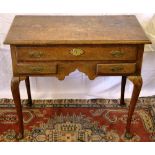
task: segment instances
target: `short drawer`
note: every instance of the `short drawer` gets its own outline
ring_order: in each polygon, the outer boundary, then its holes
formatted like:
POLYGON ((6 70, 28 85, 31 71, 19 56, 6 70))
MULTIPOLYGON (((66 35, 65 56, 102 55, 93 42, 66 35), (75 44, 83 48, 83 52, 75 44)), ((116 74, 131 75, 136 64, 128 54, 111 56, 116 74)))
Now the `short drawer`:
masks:
POLYGON ((97 45, 83 46, 62 46, 58 45, 58 46, 50 46, 41 47, 43 46, 37 47, 26 47, 20 46, 16 48, 16 52, 17 60, 20 61, 43 61, 62 60, 136 60, 137 53, 137 49, 136 46, 132 45, 107 45, 101 46, 97 45))
POLYGON ((114 75, 125 74, 131 74, 135 73, 136 69, 136 64, 134 63, 121 63, 117 64, 97 64, 97 73, 98 75, 109 74, 113 75, 114 73, 114 75))
POLYGON ((40 64, 42 63, 36 64, 29 64, 23 63, 25 64, 17 64, 16 69, 17 70, 15 70, 17 74, 28 74, 33 75, 37 74, 35 75, 50 74, 56 74, 57 72, 57 65, 55 64, 49 64, 51 63, 45 64, 40 64))

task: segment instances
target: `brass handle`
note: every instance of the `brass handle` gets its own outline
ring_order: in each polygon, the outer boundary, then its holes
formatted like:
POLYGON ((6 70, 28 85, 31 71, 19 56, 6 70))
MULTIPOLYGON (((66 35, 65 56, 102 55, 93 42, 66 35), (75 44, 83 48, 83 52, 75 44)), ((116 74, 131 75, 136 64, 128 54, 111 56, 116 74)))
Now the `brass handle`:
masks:
POLYGON ((110 69, 112 70, 110 71, 114 72, 118 72, 123 70, 125 68, 118 66, 116 66, 110 69))
POLYGON ((29 56, 32 58, 40 58, 44 55, 43 52, 39 51, 40 52, 34 51, 33 51, 29 53, 29 56))
POLYGON ((75 56, 79 56, 85 53, 84 52, 83 50, 78 48, 75 48, 71 50, 70 53, 71 54, 75 56))
POLYGON ((41 72, 45 69, 42 67, 32 67, 31 70, 33 72, 41 72))
POLYGON ((122 51, 112 51, 111 54, 113 57, 122 57, 124 54, 124 52, 122 51))

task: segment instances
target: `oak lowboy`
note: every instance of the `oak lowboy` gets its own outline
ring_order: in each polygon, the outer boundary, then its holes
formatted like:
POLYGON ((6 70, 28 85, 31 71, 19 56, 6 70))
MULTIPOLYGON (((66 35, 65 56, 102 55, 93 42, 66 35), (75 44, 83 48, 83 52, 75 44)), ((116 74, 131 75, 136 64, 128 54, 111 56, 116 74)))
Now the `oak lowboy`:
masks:
POLYGON ((9 32, 4 43, 10 44, 11 49, 13 72, 13 77, 11 83, 11 87, 13 96, 17 111, 19 122, 19 132, 18 137, 22 138, 24 133, 22 109, 21 105, 19 87, 20 80, 25 80, 28 96, 28 102, 31 107, 32 103, 30 88, 29 76, 55 76, 59 79, 62 80, 70 73, 77 69, 87 75, 89 79, 93 80, 96 76, 122 76, 121 93, 120 105, 124 105, 124 93, 126 81, 127 78, 134 83, 134 87, 129 108, 126 130, 125 136, 129 138, 132 136, 130 129, 131 121, 135 106, 141 89, 142 83, 141 71, 143 54, 144 50, 144 45, 151 43, 145 35, 135 16, 16 16, 12 24, 9 32))

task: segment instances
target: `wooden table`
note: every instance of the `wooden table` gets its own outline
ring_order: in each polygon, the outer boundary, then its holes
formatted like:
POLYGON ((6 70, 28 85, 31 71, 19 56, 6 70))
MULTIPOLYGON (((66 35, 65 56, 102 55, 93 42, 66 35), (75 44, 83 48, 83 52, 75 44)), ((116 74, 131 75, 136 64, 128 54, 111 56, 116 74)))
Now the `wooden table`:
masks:
POLYGON ((144 33, 135 16, 129 15, 131 16, 16 16, 12 24, 4 43, 6 44, 10 44, 11 49, 13 73, 11 84, 11 88, 15 105, 16 107, 19 123, 19 129, 18 138, 22 138, 24 133, 22 109, 21 104, 19 86, 21 80, 25 80, 28 96, 28 102, 31 107, 32 103, 30 88, 29 76, 55 76, 59 79, 62 80, 70 73, 77 69, 87 75, 92 80, 98 76, 122 76, 121 91, 121 97, 120 104, 124 106, 124 92, 127 77, 132 82, 134 86, 130 103, 126 128, 126 137, 131 138, 132 136, 130 130, 131 120, 142 85, 141 71, 143 54, 145 44, 149 44, 151 43, 144 33))

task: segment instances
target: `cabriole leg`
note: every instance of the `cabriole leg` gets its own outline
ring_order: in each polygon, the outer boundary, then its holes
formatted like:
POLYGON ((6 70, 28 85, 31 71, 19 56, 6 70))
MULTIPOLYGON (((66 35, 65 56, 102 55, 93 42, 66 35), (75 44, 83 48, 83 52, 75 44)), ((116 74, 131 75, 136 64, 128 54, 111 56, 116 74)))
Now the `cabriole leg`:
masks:
POLYGON ((30 83, 29 77, 27 76, 25 80, 26 87, 28 96, 28 101, 27 105, 30 106, 32 106, 32 100, 31 96, 30 83))
POLYGON ((132 82, 134 86, 131 99, 129 107, 127 122, 126 129, 125 137, 129 139, 132 138, 133 135, 132 135, 130 130, 131 122, 135 107, 140 93, 142 85, 142 77, 140 76, 131 76, 127 78, 132 82))
POLYGON ((20 97, 20 93, 19 89, 20 79, 19 77, 13 77, 11 81, 11 88, 12 94, 16 109, 18 118, 19 130, 18 134, 17 135, 17 139, 19 139, 23 138, 24 134, 23 118, 22 109, 20 97))
POLYGON ((124 98, 125 91, 126 79, 127 77, 126 76, 122 76, 121 87, 121 94, 120 105, 123 106, 125 105, 124 98))

